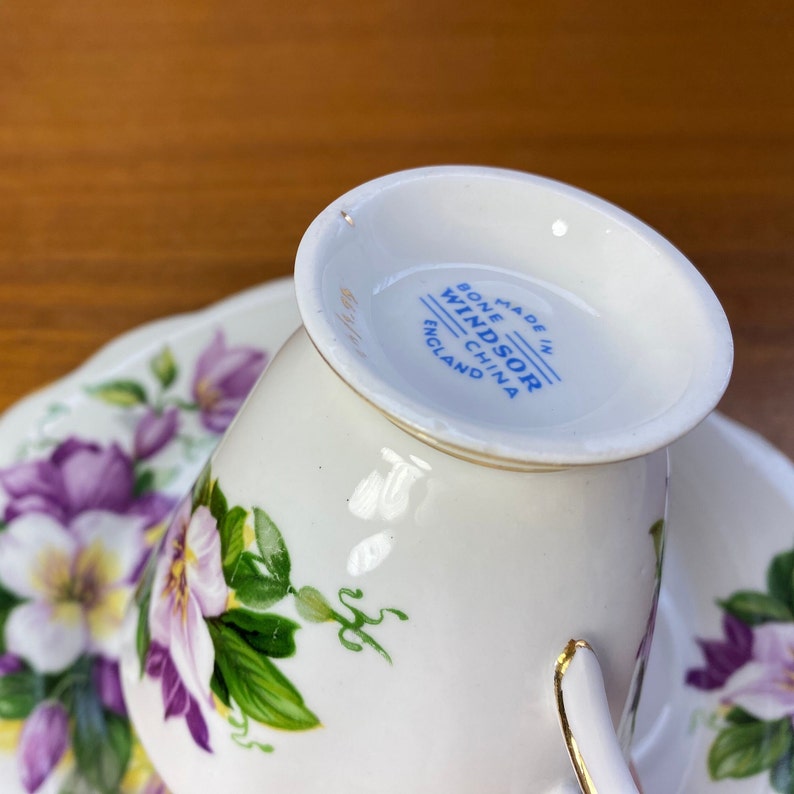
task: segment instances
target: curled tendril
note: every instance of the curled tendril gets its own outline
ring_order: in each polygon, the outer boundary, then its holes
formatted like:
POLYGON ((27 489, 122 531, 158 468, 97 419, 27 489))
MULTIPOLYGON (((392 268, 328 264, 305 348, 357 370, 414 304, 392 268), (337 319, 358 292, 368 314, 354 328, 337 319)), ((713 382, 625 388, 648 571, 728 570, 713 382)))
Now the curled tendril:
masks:
POLYGON ((344 647, 355 652, 361 652, 366 644, 380 654, 387 662, 392 663, 391 657, 377 641, 362 628, 366 625, 377 625, 382 623, 388 613, 395 615, 401 621, 407 620, 408 616, 401 611, 393 608, 382 608, 379 612, 378 617, 371 617, 367 615, 355 605, 347 602, 344 597, 359 600, 363 598, 363 593, 360 589, 352 590, 348 588, 340 588, 338 595, 340 603, 350 611, 353 617, 352 621, 344 616, 334 612, 333 617, 339 623, 341 627, 338 633, 339 640, 344 647), (360 641, 353 640, 349 637, 350 633, 360 641))
POLYGON ((249 718, 243 711, 239 720, 232 714, 228 716, 227 720, 234 730, 231 734, 231 737, 234 742, 244 749, 257 749, 265 753, 271 753, 275 750, 272 745, 259 742, 248 737, 249 727, 249 718))

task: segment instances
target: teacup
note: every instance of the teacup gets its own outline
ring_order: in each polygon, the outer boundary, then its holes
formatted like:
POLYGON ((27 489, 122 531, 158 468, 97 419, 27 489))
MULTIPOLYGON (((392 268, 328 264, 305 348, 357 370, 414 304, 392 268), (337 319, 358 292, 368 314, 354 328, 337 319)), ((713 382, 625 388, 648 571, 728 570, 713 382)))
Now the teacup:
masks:
MULTIPOLYGON (((712 291, 688 261, 651 229, 605 201, 559 183, 516 172, 470 167, 439 167, 398 173, 363 185, 332 204, 309 227, 297 253, 295 283, 303 325, 286 344, 255 389, 172 522, 141 584, 123 662, 125 695, 137 732, 157 768, 175 794, 199 790, 401 794, 570 791, 577 743, 559 730, 560 683, 576 646, 595 649, 611 718, 627 751, 652 629, 660 567, 667 484, 667 445, 708 415, 726 387, 733 355, 727 321, 712 291)), ((588 697, 569 693, 568 703, 588 715, 588 697)))

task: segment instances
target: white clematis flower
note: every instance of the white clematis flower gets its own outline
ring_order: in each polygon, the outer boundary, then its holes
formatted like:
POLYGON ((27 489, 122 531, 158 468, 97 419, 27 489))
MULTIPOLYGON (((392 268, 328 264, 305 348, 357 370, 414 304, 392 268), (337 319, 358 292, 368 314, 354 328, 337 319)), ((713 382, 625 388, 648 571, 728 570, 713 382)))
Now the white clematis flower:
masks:
POLYGON ((5 627, 6 650, 26 660, 35 669, 44 673, 58 672, 71 665, 83 652, 99 652, 112 658, 118 655, 119 629, 134 586, 130 580, 144 553, 144 519, 94 509, 80 514, 66 527, 45 513, 28 513, 12 521, 0 537, 0 578, 6 588, 26 600, 12 610, 5 627))

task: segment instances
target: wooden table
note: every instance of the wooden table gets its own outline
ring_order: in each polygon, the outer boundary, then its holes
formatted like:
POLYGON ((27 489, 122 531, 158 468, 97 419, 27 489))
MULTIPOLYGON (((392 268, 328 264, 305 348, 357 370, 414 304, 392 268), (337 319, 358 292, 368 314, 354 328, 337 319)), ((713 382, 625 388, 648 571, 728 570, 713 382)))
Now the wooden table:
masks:
POLYGON ((192 309, 291 270, 295 246, 314 215, 341 192, 367 179, 400 168, 447 162, 487 163, 547 174, 600 194, 648 221, 681 248, 703 272, 725 305, 736 338, 736 374, 721 407, 794 455, 794 8, 790 0, 718 3, 496 0, 492 3, 462 3, 457 0, 371 0, 367 3, 248 0, 30 0, 0 4, 0 409, 73 368, 104 342, 144 321, 192 309))

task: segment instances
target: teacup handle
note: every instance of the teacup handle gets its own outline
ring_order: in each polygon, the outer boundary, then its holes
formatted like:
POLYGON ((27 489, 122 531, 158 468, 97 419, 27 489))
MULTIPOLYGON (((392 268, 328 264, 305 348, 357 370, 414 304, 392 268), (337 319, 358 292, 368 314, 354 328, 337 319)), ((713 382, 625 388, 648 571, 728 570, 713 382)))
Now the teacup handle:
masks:
POLYGON ((601 668, 592 647, 585 640, 571 640, 557 660, 555 667, 554 684, 557 709, 565 744, 583 794, 640 794, 617 739, 609 710, 601 668))

